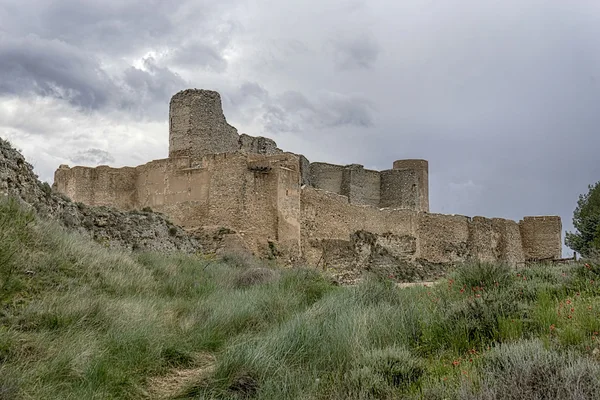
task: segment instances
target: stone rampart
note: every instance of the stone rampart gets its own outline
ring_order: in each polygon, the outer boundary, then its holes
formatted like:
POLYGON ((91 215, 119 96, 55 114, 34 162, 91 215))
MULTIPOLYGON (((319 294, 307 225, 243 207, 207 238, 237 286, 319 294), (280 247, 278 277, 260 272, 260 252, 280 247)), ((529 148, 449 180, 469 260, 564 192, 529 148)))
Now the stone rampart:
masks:
POLYGON ((347 196, 351 204, 370 205, 379 207, 380 201, 380 173, 377 171, 364 169, 362 165, 354 164, 345 167, 343 171, 341 190, 341 194, 347 196))
POLYGON ((395 169, 383 171, 368 170, 359 164, 352 164, 344 166, 318 162, 310 163, 309 184, 315 188, 346 196, 351 204, 368 205, 384 208, 394 208, 411 209, 421 211, 429 211, 427 162, 423 160, 399 160, 394 162, 395 169))
POLYGON ((314 162, 310 164, 310 182, 313 187, 337 194, 342 194, 342 184, 344 172, 344 166, 318 162, 314 162))
MULTIPOLYGON (((429 185, 428 172, 429 170, 428 161, 419 159, 407 159, 405 160, 396 160, 393 164, 393 170, 400 171, 404 171, 414 176, 414 182, 411 182, 411 191, 416 189, 416 209, 420 211, 429 211, 429 185)), ((409 190, 408 188, 402 188, 399 192, 402 194, 409 190)))
POLYGON ((561 239, 562 227, 560 216, 533 216, 531 217, 525 217, 519 224, 521 235, 523 239, 523 251, 527 260, 540 260, 561 258, 562 252, 562 243, 561 239))
POLYGON ((55 173, 55 184, 60 192, 79 202, 90 205, 97 206, 114 206, 124 210, 132 210, 138 202, 136 184, 136 169, 131 167, 117 168, 113 168, 106 166, 101 166, 94 168, 76 166, 72 168, 62 164, 55 173))
POLYGON ((324 266, 353 273, 367 269, 385 269, 391 266, 404 279, 424 279, 442 275, 445 265, 471 260, 502 261, 514 264, 534 259, 561 258, 561 225, 559 217, 526 217, 519 223, 505 219, 436 214, 429 214, 428 162, 424 160, 395 160, 392 169, 381 171, 368 170, 358 163, 344 166, 318 162, 310 163, 304 156, 282 152, 271 139, 238 134, 236 129, 227 123, 221 107, 221 98, 217 92, 202 90, 185 90, 174 95, 170 104, 170 138, 168 159, 156 160, 134 168, 112 168, 104 166, 96 168, 60 166, 55 175, 55 188, 75 200, 92 205, 111 205, 127 210, 149 207, 167 215, 173 222, 197 233, 207 248, 218 248, 208 242, 235 243, 260 255, 324 266))

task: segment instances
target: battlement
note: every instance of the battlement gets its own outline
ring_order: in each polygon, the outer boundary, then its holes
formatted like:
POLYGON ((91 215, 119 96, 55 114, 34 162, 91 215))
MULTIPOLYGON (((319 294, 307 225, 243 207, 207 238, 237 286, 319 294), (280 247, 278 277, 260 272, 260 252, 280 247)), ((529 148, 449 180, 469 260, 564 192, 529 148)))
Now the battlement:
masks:
POLYGON ((148 207, 165 214, 175 223, 203 234, 207 248, 225 241, 222 232, 230 232, 230 239, 257 254, 315 265, 325 261, 332 268, 361 270, 366 267, 401 266, 424 276, 439 270, 439 266, 467 260, 504 261, 512 263, 561 258, 561 219, 555 216, 527 217, 518 222, 503 219, 436 214, 429 214, 429 182, 428 160, 413 159, 393 161, 391 169, 380 171, 366 169, 361 164, 339 165, 310 161, 304 156, 282 151, 272 139, 241 134, 225 120, 219 93, 208 90, 189 89, 174 94, 169 107, 169 157, 135 167, 113 168, 102 166, 96 168, 60 166, 55 173, 54 188, 77 201, 92 205, 108 205, 127 210, 148 207))

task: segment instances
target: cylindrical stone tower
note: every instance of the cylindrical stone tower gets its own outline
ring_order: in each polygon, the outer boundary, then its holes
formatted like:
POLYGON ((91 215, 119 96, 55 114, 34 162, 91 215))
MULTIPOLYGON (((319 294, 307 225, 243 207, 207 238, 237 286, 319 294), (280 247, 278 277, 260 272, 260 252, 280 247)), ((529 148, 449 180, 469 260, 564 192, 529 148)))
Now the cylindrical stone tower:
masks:
POLYGON ((236 129, 228 124, 223 113, 220 94, 215 91, 196 89, 188 89, 177 93, 171 98, 169 110, 169 157, 190 157, 199 158, 207 154, 233 152, 237 150, 239 136, 236 129))
POLYGON ((422 211, 429 212, 428 185, 428 161, 419 159, 411 159, 407 160, 400 160, 394 161, 392 170, 381 171, 381 177, 380 206, 394 208, 407 208, 422 211))

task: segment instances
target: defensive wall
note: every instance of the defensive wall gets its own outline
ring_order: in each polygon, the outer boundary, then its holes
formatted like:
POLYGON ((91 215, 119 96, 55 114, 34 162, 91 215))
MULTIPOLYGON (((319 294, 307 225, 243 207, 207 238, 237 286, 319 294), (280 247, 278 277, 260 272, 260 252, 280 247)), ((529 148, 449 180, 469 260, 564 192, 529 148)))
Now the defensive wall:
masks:
POLYGON ((55 174, 54 188, 75 200, 90 205, 108 205, 127 210, 148 207, 165 214, 175 223, 196 232, 208 242, 224 238, 258 254, 346 272, 380 268, 390 269, 409 279, 427 278, 443 272, 443 266, 464 260, 503 261, 513 264, 533 260, 561 258, 561 222, 558 216, 526 217, 520 222, 498 218, 471 217, 429 213, 428 163, 424 160, 396 160, 390 169, 382 171, 369 170, 357 164, 343 166, 318 162, 310 163, 304 156, 281 151, 271 139, 240 134, 224 118, 219 93, 205 90, 185 90, 173 96, 170 105, 170 121, 169 158, 152 161, 137 167, 112 168, 107 166, 93 168, 60 166, 55 174))

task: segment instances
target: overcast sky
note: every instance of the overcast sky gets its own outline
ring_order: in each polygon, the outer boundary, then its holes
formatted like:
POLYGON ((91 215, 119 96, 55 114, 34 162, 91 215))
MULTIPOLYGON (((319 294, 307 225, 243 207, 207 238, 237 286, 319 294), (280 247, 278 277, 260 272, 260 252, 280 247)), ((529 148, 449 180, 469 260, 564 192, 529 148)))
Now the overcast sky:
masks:
POLYGON ((171 96, 185 87, 219 90, 228 121, 242 133, 272 137, 285 150, 304 154, 312 161, 364 164, 366 168, 388 169, 397 158, 424 158, 430 160, 430 211, 518 219, 526 215, 561 215, 565 229, 572 230, 571 219, 578 196, 600 177, 600 2, 596 0, 400 0, 253 0, 164 0, 0 0, 0 135, 22 150, 42 179, 51 182, 57 165, 136 165, 168 155, 168 103, 171 96))

